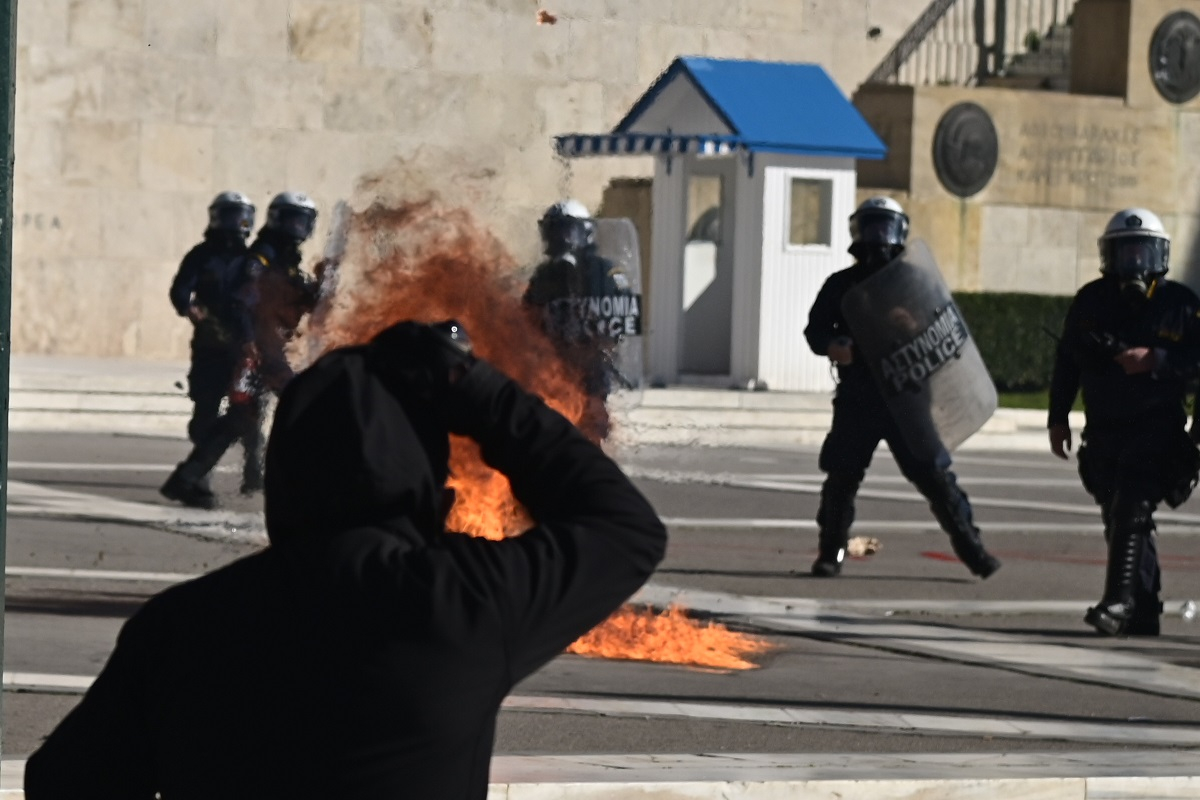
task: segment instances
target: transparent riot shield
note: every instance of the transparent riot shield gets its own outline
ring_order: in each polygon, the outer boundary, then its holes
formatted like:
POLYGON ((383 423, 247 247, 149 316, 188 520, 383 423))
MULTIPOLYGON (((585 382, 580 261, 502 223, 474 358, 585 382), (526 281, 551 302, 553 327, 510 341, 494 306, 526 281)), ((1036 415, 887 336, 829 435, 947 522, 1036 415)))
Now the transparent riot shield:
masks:
POLYGON ((636 403, 640 401, 643 384, 643 306, 639 242, 637 232, 631 220, 624 218, 596 219, 596 245, 598 255, 612 263, 612 272, 619 294, 601 302, 602 324, 614 341, 612 371, 613 381, 611 398, 619 404, 636 403))
POLYGON ((922 241, 912 241, 900 257, 846 293, 841 308, 859 351, 863 354, 908 445, 919 459, 932 460, 943 449, 951 451, 980 429, 997 408, 997 394, 990 375, 928 247, 922 241))

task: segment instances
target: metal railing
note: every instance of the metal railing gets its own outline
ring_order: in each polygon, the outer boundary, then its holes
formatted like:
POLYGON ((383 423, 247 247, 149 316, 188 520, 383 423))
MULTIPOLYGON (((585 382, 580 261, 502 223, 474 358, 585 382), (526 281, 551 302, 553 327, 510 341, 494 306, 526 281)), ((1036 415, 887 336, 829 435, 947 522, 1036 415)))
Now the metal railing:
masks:
POLYGON ((1003 76, 1014 59, 1038 50, 1068 24, 1076 0, 933 0, 867 78, 866 83, 898 83, 910 85, 976 85, 990 77, 1003 76))

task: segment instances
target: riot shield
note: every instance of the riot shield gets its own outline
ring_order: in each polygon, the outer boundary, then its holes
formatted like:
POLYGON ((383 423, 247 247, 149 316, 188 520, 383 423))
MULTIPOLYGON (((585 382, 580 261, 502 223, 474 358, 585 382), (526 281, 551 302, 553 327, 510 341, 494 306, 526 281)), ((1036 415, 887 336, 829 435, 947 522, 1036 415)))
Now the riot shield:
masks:
POLYGON ((980 429, 997 407, 997 394, 990 375, 928 247, 921 240, 910 242, 903 255, 846 293, 841 308, 858 349, 865 358, 894 418, 913 453, 922 460, 934 460, 943 448, 951 451, 980 429))
POLYGON ((601 298, 599 327, 616 341, 612 352, 612 391, 618 395, 632 393, 640 396, 643 380, 643 346, 642 327, 643 311, 640 255, 638 235, 632 221, 626 218, 595 219, 597 254, 612 263, 613 274, 621 294, 610 298, 601 298))

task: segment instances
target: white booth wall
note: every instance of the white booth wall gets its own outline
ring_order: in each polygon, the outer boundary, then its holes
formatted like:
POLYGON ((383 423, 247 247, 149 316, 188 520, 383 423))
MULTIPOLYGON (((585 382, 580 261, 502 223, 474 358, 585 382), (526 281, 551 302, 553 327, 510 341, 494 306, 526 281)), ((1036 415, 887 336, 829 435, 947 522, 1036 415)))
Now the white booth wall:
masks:
POLYGON ((827 392, 834 386, 828 360, 812 354, 803 336, 810 308, 827 276, 850 264, 847 220, 855 205, 855 160, 761 153, 724 156, 683 155, 657 158, 653 195, 653 263, 648 326, 647 373, 652 383, 747 387, 753 379, 773 390, 827 392), (692 178, 722 177, 721 246, 688 249, 687 230, 697 215, 688 209, 692 178), (827 189, 827 207, 822 210, 828 244, 790 245, 792 180, 815 181, 827 189), (715 274, 705 296, 699 297, 695 283, 707 271, 715 274), (697 301, 689 318, 684 301, 697 301))

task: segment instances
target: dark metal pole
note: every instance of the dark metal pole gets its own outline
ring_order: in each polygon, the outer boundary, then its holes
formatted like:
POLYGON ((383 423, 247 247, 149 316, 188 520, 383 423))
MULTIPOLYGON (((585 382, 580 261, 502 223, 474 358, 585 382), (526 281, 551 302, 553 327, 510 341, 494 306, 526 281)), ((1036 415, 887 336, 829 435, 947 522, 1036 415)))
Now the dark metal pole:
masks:
POLYGON ((1001 74, 1004 68, 1006 53, 1006 39, 1007 5, 1006 0, 996 0, 995 4, 993 57, 992 74, 997 75, 1001 74))
POLYGON ((977 50, 976 85, 983 85, 989 76, 989 51, 987 43, 986 26, 987 25, 985 4, 984 0, 975 0, 973 13, 974 37, 977 50))
MULTIPOLYGON (((5 0, 0 15, 0 40, 3 44, 0 53, 0 395, 3 399, 0 416, 0 572, 6 569, 7 469, 9 449, 8 421, 10 392, 11 324, 12 230, 13 207, 12 198, 14 150, 13 143, 14 121, 16 30, 17 0, 5 0)), ((0 582, 0 664, 3 663, 4 596, 3 584, 0 582)))

